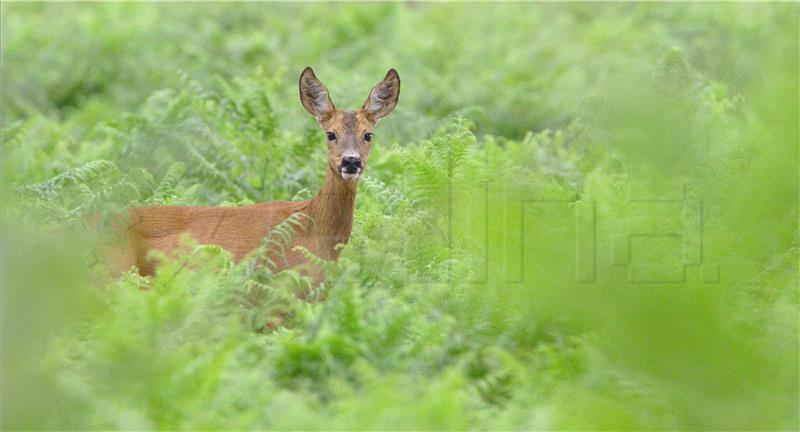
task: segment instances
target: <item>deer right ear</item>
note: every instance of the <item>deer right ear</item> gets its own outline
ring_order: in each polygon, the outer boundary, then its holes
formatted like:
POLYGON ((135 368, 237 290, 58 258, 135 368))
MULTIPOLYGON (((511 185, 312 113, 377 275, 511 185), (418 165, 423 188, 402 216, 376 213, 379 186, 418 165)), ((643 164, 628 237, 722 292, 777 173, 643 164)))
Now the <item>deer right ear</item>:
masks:
POLYGON ((335 110, 335 107, 329 95, 327 88, 319 81, 310 67, 306 67, 301 74, 299 80, 300 98, 302 103, 306 110, 316 117, 319 122, 325 121, 331 117, 335 110))

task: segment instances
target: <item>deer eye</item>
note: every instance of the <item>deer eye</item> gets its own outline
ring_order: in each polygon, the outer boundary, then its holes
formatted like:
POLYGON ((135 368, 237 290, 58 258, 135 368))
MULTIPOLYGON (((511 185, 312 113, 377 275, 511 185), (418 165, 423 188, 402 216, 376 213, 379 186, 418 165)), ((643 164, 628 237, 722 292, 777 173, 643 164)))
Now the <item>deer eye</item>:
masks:
POLYGON ((368 132, 364 134, 364 140, 368 142, 371 142, 373 134, 368 132))
POLYGON ((327 132, 327 138, 329 141, 333 141, 336 140, 336 134, 333 132, 327 132))

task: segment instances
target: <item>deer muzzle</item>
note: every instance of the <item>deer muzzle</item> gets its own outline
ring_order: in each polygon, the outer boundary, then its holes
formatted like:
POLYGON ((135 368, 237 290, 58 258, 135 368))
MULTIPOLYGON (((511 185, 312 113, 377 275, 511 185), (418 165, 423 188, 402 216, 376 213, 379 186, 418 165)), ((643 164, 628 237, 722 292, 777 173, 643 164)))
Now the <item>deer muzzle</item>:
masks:
POLYGON ((342 157, 341 165, 340 169, 342 177, 346 179, 354 179, 358 177, 362 171, 362 167, 361 158, 353 156, 342 157))

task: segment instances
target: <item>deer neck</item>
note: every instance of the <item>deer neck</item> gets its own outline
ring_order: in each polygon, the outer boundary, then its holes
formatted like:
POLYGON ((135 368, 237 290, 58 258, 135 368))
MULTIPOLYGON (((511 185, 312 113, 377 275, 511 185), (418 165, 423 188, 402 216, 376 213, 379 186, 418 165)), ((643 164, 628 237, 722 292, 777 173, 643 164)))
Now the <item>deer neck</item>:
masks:
POLYGON ((357 181, 347 181, 329 167, 327 171, 324 183, 318 195, 311 200, 307 209, 308 215, 314 220, 316 236, 332 249, 337 243, 347 243, 351 234, 357 185, 357 181))

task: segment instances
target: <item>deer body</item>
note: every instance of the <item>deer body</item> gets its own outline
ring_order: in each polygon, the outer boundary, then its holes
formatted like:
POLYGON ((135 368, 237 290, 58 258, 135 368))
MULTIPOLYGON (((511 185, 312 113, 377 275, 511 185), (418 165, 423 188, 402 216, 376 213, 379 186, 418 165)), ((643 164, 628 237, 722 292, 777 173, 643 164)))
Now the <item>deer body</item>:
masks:
MULTIPOLYGON (((326 132, 328 143, 327 169, 323 185, 318 195, 310 200, 295 202, 273 202, 237 207, 151 206, 130 209, 124 225, 124 244, 109 254, 112 268, 120 272, 136 265, 141 274, 149 275, 155 272, 155 263, 147 258, 150 250, 157 250, 170 254, 180 248, 182 235, 187 234, 202 244, 216 244, 227 250, 237 262, 261 246, 263 239, 279 224, 294 214, 302 213, 301 226, 296 227, 287 248, 278 253, 275 249, 268 252, 277 272, 306 262, 304 254, 291 250, 295 246, 302 246, 319 257, 328 260, 338 260, 340 250, 337 245, 347 243, 351 235, 358 178, 365 167, 371 146, 372 129, 379 119, 388 114, 396 105, 399 94, 399 77, 393 69, 372 91, 360 111, 342 111, 335 108, 324 85, 318 81, 311 68, 306 68, 300 76, 300 96, 304 107, 316 117, 320 125, 326 132)), ((318 270, 312 271, 315 280, 320 282, 322 274, 318 270)))

